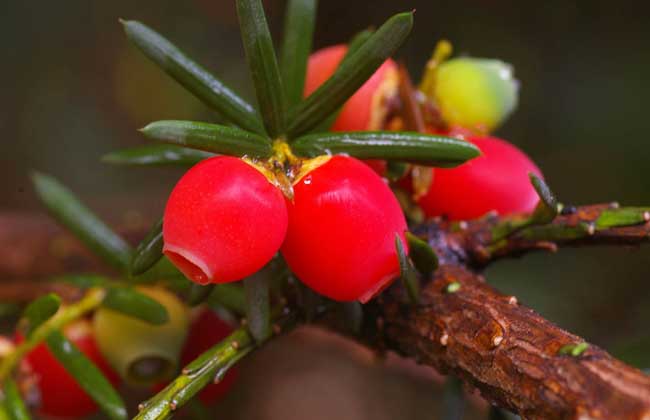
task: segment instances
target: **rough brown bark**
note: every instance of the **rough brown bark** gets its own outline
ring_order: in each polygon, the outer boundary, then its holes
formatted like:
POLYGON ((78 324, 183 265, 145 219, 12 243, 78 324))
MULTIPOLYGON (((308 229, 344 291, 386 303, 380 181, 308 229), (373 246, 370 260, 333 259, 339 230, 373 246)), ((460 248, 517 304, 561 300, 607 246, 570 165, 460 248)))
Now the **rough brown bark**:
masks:
MULTIPOLYGON (((446 373, 453 373, 478 390, 488 401, 534 419, 650 419, 650 377, 618 361, 594 345, 577 357, 557 354, 561 346, 583 342, 581 338, 564 331, 518 303, 515 297, 502 295, 487 285, 475 269, 495 259, 540 248, 553 249, 559 245, 614 243, 634 244, 647 240, 649 228, 647 224, 599 230, 577 240, 557 238, 553 241, 525 241, 515 235, 496 253, 485 252, 490 241, 490 230, 499 219, 488 218, 459 227, 440 220, 418 230, 437 251, 442 264, 431 281, 423 287, 420 304, 415 307, 404 302, 398 287, 383 295, 374 307, 372 345, 387 347, 446 373), (446 285, 456 281, 462 286, 454 293, 446 293, 446 285)), ((11 256, 0 261, 0 281, 36 278, 71 271, 85 271, 98 268, 98 264, 75 240, 41 219, 0 214, 0 255, 11 256)), ((606 206, 582 207, 575 213, 558 217, 553 223, 564 226, 580 223, 592 223, 606 206)), ((0 287, 1 293, 12 289, 0 287)))
POLYGON ((517 302, 516 297, 502 295, 489 286, 480 275, 456 265, 443 265, 436 272, 435 279, 423 289, 420 305, 415 309, 395 294, 384 297, 381 304, 380 335, 388 347, 407 357, 411 357, 444 373, 453 373, 477 389, 490 402, 532 419, 650 419, 650 377, 612 357, 600 348, 591 346, 578 357, 558 354, 563 345, 580 343, 584 340, 559 328, 517 302), (446 293, 447 284, 460 282, 461 288, 455 293, 446 293))

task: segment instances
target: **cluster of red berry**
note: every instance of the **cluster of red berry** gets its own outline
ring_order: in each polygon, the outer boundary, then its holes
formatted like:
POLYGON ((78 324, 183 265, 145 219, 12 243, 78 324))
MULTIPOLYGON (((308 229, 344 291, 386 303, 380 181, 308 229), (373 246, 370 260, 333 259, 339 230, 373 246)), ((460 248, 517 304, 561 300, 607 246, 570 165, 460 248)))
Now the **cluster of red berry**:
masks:
MULTIPOLYGON (((367 302, 400 273, 394 245, 395 234, 402 238, 407 227, 403 212, 385 180, 370 170, 368 165, 383 175, 385 161, 367 161, 368 166, 346 155, 325 155, 309 160, 297 160, 286 143, 276 151, 275 164, 294 159, 298 161, 297 170, 290 177, 288 190, 261 162, 231 157, 215 157, 200 163, 187 172, 175 187, 168 201, 164 217, 164 252, 188 277, 200 284, 229 282, 239 280, 258 271, 280 251, 292 272, 312 289, 334 300, 367 302)), ((507 65, 497 61, 460 58, 439 63, 425 75, 425 81, 434 78, 432 94, 423 89, 423 100, 438 110, 445 124, 441 127, 429 126, 428 132, 460 137, 477 146, 483 155, 456 168, 436 169, 427 190, 418 194, 416 200, 428 217, 445 216, 453 220, 479 217, 492 210, 503 214, 532 211, 539 198, 529 181, 528 172, 541 175, 534 163, 516 147, 498 138, 486 136, 486 130, 496 127, 511 111, 516 99, 516 87, 507 65)), ((333 131, 359 131, 383 128, 387 123, 389 98, 397 94, 397 64, 388 59, 374 74, 343 106, 332 126, 333 131)), ((337 45, 314 53, 309 60, 305 86, 305 97, 313 92, 334 73, 346 54, 347 46, 337 45)), ((408 176, 400 184, 410 189, 408 176)))
MULTIPOLYGON (((320 149, 315 155, 294 155, 293 145, 280 136, 267 144, 270 150, 265 158, 242 155, 209 157, 186 172, 169 196, 163 220, 164 255, 188 278, 201 285, 242 280, 262 269, 279 253, 295 276, 316 292, 336 301, 368 301, 400 275, 400 257, 396 248, 408 252, 406 217, 386 177, 387 163, 381 160, 362 160, 320 149)), ((517 84, 508 65, 496 60, 461 58, 447 60, 449 45, 443 43, 428 65, 416 99, 418 109, 427 117, 423 131, 448 137, 441 140, 472 150, 452 163, 469 159, 480 149, 482 155, 456 168, 435 168, 414 166, 391 186, 408 190, 427 217, 443 216, 453 220, 476 218, 494 210, 501 214, 532 211, 539 198, 529 179, 529 172, 541 176, 539 169, 524 153, 506 141, 487 135, 514 110, 517 98, 517 84)), ((229 334, 232 328, 209 310, 191 312, 175 295, 161 288, 142 287, 138 290, 166 307, 170 319, 165 325, 153 326, 102 306, 88 319, 69 324, 64 335, 101 369, 112 384, 124 381, 159 391, 181 363, 185 365, 229 334)), ((72 419, 96 412, 97 406, 44 344, 40 344, 23 359, 26 394, 38 401, 41 414, 72 419)), ((402 83, 396 63, 388 59, 340 109, 330 129, 351 134, 388 128, 404 129, 401 113, 390 111, 402 83)), ((339 45, 314 53, 309 60, 304 91, 306 97, 329 79, 346 56, 347 46, 339 45)), ((220 396, 233 382, 236 371, 230 371, 222 381, 205 388, 199 397, 208 404, 220 396)), ((242 131, 236 135, 254 144, 256 135, 242 131)), ((16 342, 24 341, 23 335, 17 334, 16 342)))
MULTIPOLYGON (((534 209, 539 199, 529 180, 528 172, 541 177, 541 171, 528 156, 514 145, 488 134, 507 118, 516 106, 518 85, 513 78, 510 66, 498 60, 463 57, 447 60, 451 46, 443 40, 439 45, 425 71, 418 98, 424 112, 435 113, 440 119, 430 118, 426 128, 428 132, 461 138, 475 144, 481 151, 481 155, 456 168, 427 169, 426 173, 417 175, 429 180, 426 191, 413 192, 411 173, 397 183, 402 188, 414 193, 414 198, 427 217, 443 216, 453 220, 465 220, 480 217, 493 210, 502 215, 529 212, 534 209)), ((346 103, 332 127, 333 131, 375 130, 391 125, 386 119, 388 98, 396 95, 397 63, 388 59, 367 82, 346 103)), ((335 71, 345 54, 347 47, 342 44, 318 50, 310 57, 305 88, 306 94, 313 92, 335 71)), ((365 161, 382 176, 386 173, 385 161, 365 161)))

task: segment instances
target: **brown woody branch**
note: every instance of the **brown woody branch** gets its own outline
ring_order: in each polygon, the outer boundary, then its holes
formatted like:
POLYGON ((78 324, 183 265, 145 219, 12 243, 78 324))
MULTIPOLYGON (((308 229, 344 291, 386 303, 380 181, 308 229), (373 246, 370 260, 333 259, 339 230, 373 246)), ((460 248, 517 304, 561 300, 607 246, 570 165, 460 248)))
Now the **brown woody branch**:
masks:
MULTIPOLYGON (((492 229, 501 219, 491 217, 461 225, 438 221, 417 229, 436 249, 442 264, 432 280, 423 287, 420 305, 414 307, 405 303, 398 286, 386 293, 367 309, 372 321, 365 324, 375 327, 365 333, 373 347, 387 347, 446 373, 453 373, 478 390, 489 401, 530 418, 575 419, 650 419, 650 378, 641 372, 618 361, 594 345, 578 356, 558 354, 564 345, 582 343, 582 339, 558 328, 531 310, 519 305, 514 297, 501 295, 487 284, 474 269, 498 258, 541 248, 554 248, 558 246, 609 243, 635 244, 647 240, 649 229, 646 222, 632 226, 589 229, 607 206, 580 207, 575 213, 559 216, 552 224, 559 229, 550 231, 557 236, 531 240, 520 231, 494 247, 491 238, 492 229), (586 235, 571 238, 561 233, 576 226, 587 226, 586 235), (445 292, 450 282, 458 282, 461 288, 454 293, 445 292)), ((14 254, 14 258, 0 259, 0 280, 36 278, 71 271, 96 269, 99 265, 71 238, 37 219, 0 216, 0 255, 14 254), (57 252, 56 241, 66 244, 63 252, 57 252)))
POLYGON ((381 298, 377 337, 383 340, 388 347, 407 357, 411 357, 442 372, 456 375, 475 388, 490 402, 532 419, 650 419, 650 377, 612 357, 601 349, 591 345, 578 357, 560 354, 562 346, 582 343, 584 340, 557 327, 526 307, 519 305, 515 297, 502 295, 486 284, 483 277, 459 265, 443 265, 436 272, 434 280, 423 289, 420 304, 416 309, 406 303, 397 291, 381 298), (458 282, 461 288, 453 293, 446 292, 449 283, 458 282))

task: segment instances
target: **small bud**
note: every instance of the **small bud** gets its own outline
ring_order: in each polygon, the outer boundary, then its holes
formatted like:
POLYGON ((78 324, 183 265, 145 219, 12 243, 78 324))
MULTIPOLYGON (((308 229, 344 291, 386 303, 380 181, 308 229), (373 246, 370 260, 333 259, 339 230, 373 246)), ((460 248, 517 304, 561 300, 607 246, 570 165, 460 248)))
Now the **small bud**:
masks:
POLYGON ((492 340, 492 343, 494 347, 498 347, 500 345, 504 338, 502 335, 495 335, 492 340))
POLYGON ((518 301, 516 297, 514 296, 510 296, 508 300, 508 303, 511 305, 517 305, 518 301))
POLYGON ((440 344, 443 346, 447 346, 449 338, 449 337, 447 333, 443 333, 443 334, 440 338, 440 344))
POLYGON ((461 289, 461 287, 462 287, 460 283, 455 281, 456 282, 449 283, 446 287, 445 291, 447 292, 445 293, 454 293, 461 289))
POLYGON ((584 353, 588 348, 589 344, 585 342, 574 344, 568 344, 562 347, 558 350, 558 354, 563 355, 569 355, 574 357, 578 357, 584 353))

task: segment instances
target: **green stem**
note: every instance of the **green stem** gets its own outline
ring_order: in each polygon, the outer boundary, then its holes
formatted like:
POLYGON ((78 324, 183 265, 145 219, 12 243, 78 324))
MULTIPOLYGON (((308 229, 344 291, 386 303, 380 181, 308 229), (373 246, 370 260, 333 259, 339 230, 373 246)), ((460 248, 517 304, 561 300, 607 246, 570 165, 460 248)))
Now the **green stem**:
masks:
POLYGON ((170 418, 177 409, 190 401, 194 396, 215 379, 216 375, 222 375, 224 371, 232 366, 232 362, 241 358, 249 353, 256 347, 256 343, 246 327, 241 327, 221 342, 204 353, 183 369, 182 374, 156 395, 139 406, 140 411, 134 420, 160 420, 170 418))
POLYGON ((27 338, 0 362, 0 383, 2 383, 12 372, 15 367, 22 358, 42 342, 53 332, 59 330, 69 323, 82 317, 96 308, 101 304, 106 294, 106 290, 99 288, 94 288, 89 290, 81 300, 76 303, 58 310, 59 312, 39 327, 27 338))

